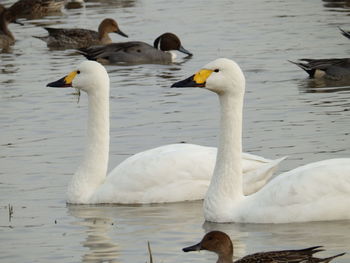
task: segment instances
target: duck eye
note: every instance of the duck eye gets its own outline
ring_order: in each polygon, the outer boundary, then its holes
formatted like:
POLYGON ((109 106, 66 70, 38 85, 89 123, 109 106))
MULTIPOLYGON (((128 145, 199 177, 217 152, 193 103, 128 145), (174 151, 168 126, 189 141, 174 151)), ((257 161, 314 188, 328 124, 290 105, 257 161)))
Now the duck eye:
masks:
POLYGON ((77 74, 80 74, 80 70, 77 70, 77 74))
POLYGON ((217 72, 215 73, 219 72, 219 69, 215 69, 214 72, 217 72))

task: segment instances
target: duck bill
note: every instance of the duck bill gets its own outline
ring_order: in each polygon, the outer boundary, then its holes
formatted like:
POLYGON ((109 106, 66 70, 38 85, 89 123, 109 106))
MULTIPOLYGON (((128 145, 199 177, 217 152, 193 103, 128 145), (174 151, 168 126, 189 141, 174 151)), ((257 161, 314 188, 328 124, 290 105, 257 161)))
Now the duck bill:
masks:
POLYGON ((123 32, 124 31, 119 30, 114 32, 124 37, 128 38, 128 35, 123 32))
POLYGON ((47 87, 62 88, 72 87, 72 82, 74 78, 77 74, 77 73, 78 72, 74 71, 72 72, 66 76, 58 80, 47 84, 47 87))
POLYGON ((186 54, 190 56, 194 56, 193 55, 190 51, 187 50, 181 45, 179 49, 177 50, 179 51, 186 54))
POLYGON ((186 247, 182 249, 184 252, 199 251, 201 250, 201 243, 199 243, 197 244, 192 246, 186 247))

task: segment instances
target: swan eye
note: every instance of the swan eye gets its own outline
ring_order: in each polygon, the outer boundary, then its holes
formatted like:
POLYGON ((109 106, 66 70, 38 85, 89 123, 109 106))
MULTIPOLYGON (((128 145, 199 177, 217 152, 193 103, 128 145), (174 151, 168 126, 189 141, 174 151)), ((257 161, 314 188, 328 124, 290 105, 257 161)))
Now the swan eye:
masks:
POLYGON ((217 72, 215 73, 219 72, 219 69, 215 69, 214 72, 217 72))
POLYGON ((80 74, 80 70, 77 70, 77 74, 80 74))

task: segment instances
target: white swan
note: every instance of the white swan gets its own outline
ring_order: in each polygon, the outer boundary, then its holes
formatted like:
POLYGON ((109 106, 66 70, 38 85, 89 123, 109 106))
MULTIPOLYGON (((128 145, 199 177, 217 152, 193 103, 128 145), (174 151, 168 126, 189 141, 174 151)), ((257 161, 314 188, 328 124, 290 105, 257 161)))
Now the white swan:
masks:
POLYGON ((242 186, 242 170, 241 166, 242 142, 242 112, 245 87, 245 78, 239 66, 231 60, 221 58, 210 63, 192 77, 173 84, 174 87, 203 87, 218 94, 221 107, 220 136, 216 165, 212 179, 204 200, 204 216, 207 221, 220 222, 278 223, 350 219, 350 158, 333 159, 312 163, 287 172, 276 177, 269 182, 261 189, 252 195, 244 196, 242 186))
MULTIPOLYGON (((203 199, 211 178, 216 156, 216 148, 187 144, 179 144, 167 145, 136 154, 123 162, 118 166, 107 176, 107 172, 109 149, 109 77, 104 67, 97 62, 86 61, 66 77, 47 85, 54 87, 73 87, 85 91, 88 95, 88 140, 85 155, 82 162, 75 173, 68 187, 67 203, 84 204, 109 203, 153 203, 203 199)), ((246 178, 248 186, 247 193, 254 192, 266 183, 276 168, 276 166, 282 159, 271 161, 253 155, 245 154, 243 162, 244 170, 247 174, 246 178)))

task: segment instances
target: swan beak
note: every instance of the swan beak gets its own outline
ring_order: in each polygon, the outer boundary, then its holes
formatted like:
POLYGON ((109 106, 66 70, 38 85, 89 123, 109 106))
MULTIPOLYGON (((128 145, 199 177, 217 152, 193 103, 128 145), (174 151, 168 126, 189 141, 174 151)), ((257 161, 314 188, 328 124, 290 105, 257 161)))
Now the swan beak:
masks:
POLYGON ((58 80, 47 84, 47 87, 52 87, 61 88, 72 87, 72 82, 76 75, 78 74, 77 71, 73 71, 66 76, 58 80))
POLYGON ((209 77, 213 71, 214 70, 203 69, 197 72, 197 73, 186 79, 175 83, 171 86, 172 88, 189 87, 205 87, 206 81, 209 77))
POLYGON ((197 244, 192 246, 186 247, 182 249, 184 252, 199 251, 201 250, 201 243, 199 243, 197 244))

